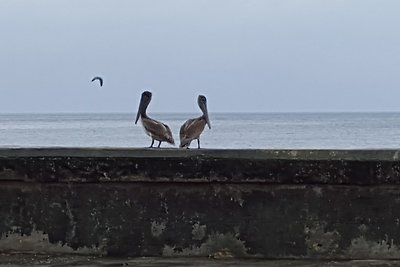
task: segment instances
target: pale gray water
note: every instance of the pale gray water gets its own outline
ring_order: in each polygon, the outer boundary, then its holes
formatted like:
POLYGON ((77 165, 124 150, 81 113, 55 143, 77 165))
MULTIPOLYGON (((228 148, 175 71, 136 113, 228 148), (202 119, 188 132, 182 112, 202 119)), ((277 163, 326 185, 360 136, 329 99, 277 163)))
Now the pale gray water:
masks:
MULTIPOLYGON (((210 113, 212 129, 205 128, 201 140, 202 148, 260 148, 266 149, 333 148, 400 148, 400 113, 296 113, 254 114, 210 113)), ((134 125, 135 113, 130 114, 0 114, 0 147, 7 147, 146 147, 150 145, 151 140, 144 132, 140 124, 134 125)), ((172 130, 176 143, 179 143, 179 128, 185 120, 200 114, 156 114, 150 114, 150 116, 169 125, 172 130)), ((196 142, 192 142, 192 147, 197 147, 196 142)), ((162 147, 173 147, 163 143, 162 147)))

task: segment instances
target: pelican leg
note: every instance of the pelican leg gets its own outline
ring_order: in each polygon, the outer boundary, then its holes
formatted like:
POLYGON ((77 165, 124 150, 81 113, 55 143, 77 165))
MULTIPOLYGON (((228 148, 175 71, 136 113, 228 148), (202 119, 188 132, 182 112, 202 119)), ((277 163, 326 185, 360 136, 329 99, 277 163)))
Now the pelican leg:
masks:
POLYGON ((152 142, 149 148, 152 148, 154 143, 154 139, 152 139, 152 142))
POLYGON ((197 139, 198 145, 198 149, 200 149, 200 139, 199 138, 197 139))
POLYGON ((163 141, 159 141, 158 148, 160 148, 161 142, 163 141))

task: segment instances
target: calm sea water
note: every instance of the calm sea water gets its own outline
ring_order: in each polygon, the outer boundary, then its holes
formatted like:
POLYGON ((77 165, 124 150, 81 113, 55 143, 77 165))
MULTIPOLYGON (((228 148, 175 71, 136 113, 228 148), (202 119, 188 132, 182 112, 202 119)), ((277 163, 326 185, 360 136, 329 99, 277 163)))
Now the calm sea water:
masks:
MULTIPOLYGON (((210 113, 212 129, 206 128, 201 137, 202 148, 259 148, 267 149, 334 148, 400 148, 400 113, 294 113, 254 114, 210 113)), ((145 147, 150 145, 151 140, 144 132, 140 124, 134 125, 135 114, 6 114, 0 115, 0 147, 7 147, 145 147)), ((155 113, 150 116, 169 125, 173 132, 176 143, 179 143, 179 128, 186 119, 198 116, 198 114, 159 114, 155 113)), ((162 147, 172 147, 171 145, 162 143, 162 147)), ((196 142, 192 142, 192 147, 197 147, 196 142)))

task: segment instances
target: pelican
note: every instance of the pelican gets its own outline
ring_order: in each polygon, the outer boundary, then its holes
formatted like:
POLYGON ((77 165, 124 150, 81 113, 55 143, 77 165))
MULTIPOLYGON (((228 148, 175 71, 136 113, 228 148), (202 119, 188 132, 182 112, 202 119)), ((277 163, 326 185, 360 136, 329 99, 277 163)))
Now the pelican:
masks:
POLYGON ((155 140, 159 141, 158 149, 163 141, 167 142, 173 145, 175 144, 170 128, 165 124, 153 119, 149 118, 146 113, 146 110, 150 102, 152 97, 152 93, 148 91, 142 92, 142 94, 138 111, 135 122, 136 125, 140 117, 145 131, 147 135, 149 135, 152 139, 151 143, 150 148, 152 148, 155 140))
POLYGON ((100 85, 102 88, 103 84, 103 79, 101 77, 97 76, 95 77, 91 80, 92 82, 96 80, 99 80, 100 85))
POLYGON ((203 131, 206 124, 208 125, 209 129, 211 129, 211 125, 209 119, 207 108, 207 101, 205 96, 199 94, 198 99, 198 103, 199 107, 203 113, 203 115, 197 118, 187 120, 180 128, 180 148, 184 147, 189 148, 191 141, 197 139, 198 145, 199 150, 200 148, 200 135, 203 131))

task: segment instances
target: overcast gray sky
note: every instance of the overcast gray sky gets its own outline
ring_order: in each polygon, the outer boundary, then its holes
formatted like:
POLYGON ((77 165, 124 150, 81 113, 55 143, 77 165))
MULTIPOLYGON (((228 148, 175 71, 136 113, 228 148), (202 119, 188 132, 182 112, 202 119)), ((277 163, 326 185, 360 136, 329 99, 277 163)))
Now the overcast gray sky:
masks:
POLYGON ((198 112, 196 98, 199 93, 207 95, 210 112, 265 112, 400 111, 400 1, 340 0, 331 1, 321 0, 198 0, 120 1, 84 0, 0 0, 0 112, 136 112, 141 92, 146 89, 153 91, 153 99, 148 112, 198 112), (103 88, 89 81, 97 74, 104 78, 103 88))

